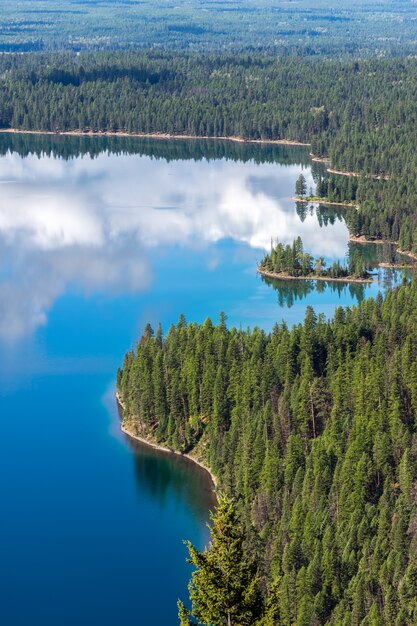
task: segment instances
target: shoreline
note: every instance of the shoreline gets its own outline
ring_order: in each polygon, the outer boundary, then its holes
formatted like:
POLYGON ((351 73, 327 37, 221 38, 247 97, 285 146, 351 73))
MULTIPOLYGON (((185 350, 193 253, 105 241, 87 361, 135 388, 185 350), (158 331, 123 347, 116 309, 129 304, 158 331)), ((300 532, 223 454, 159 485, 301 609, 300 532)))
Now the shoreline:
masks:
POLYGON ((299 277, 271 272, 263 270, 258 266, 257 271, 260 275, 276 280, 296 281, 299 280, 322 281, 329 282, 356 283, 363 284, 370 284, 377 281, 370 278, 369 279, 365 279, 350 277, 342 277, 338 278, 334 277, 316 276, 299 276, 299 277))
POLYGON ((376 180, 383 180, 387 181, 390 177, 387 175, 365 174, 361 174, 356 172, 339 170, 330 167, 327 168, 327 172, 332 174, 350 177, 360 178, 362 176, 376 180))
POLYGON ((305 147, 312 145, 294 140, 280 139, 249 139, 233 136, 200 136, 184 134, 156 133, 130 133, 123 131, 84 131, 80 130, 60 131, 27 130, 17 129, 8 129, 0 128, 0 134, 23 134, 36 135, 59 136, 90 137, 113 137, 136 138, 164 139, 191 140, 211 140, 230 141, 238 143, 260 144, 283 145, 305 147))
MULTIPOLYGON (((366 239, 365 235, 349 235, 349 241, 354 243, 363 244, 369 244, 380 245, 387 244, 395 246, 396 248, 395 252, 400 255, 407 257, 417 262, 417 254, 410 251, 405 251, 400 249, 398 241, 391 240, 375 239, 366 239)), ((381 262, 378 266, 382 268, 403 269, 411 269, 415 267, 414 265, 410 265, 398 263, 387 263, 381 262)))
POLYGON ((378 245, 387 244, 394 245, 398 246, 398 242, 392 240, 374 239, 367 239, 365 235, 349 235, 349 241, 356 243, 363 244, 374 244, 378 245))
MULTIPOLYGON (((218 482, 217 478, 206 465, 196 459, 188 453, 182 453, 157 443, 133 433, 122 421, 120 427, 123 433, 132 439, 162 452, 176 455, 190 460, 208 473, 214 488, 213 491, 217 491, 218 482)), ((120 396, 118 392, 116 392, 116 401, 124 411, 126 409, 125 404, 120 396)))
POLYGON ((310 158, 313 162, 324 163, 331 163, 331 160, 328 158, 330 157, 322 157, 318 156, 311 152, 309 154, 310 158))
MULTIPOLYGON (((311 143, 285 139, 247 139, 237 136, 222 136, 192 135, 184 133, 177 134, 160 132, 148 133, 143 132, 133 133, 125 131, 102 131, 82 130, 78 129, 65 131, 28 130, 13 128, 0 128, 0 134, 4 134, 41 135, 58 137, 62 136, 83 137, 114 137, 133 138, 154 139, 177 140, 195 140, 226 141, 247 144, 282 145, 300 147, 310 147, 311 143)), ((329 167, 325 170, 331 174, 354 177, 360 177, 361 173, 339 170, 329 167)), ((310 152, 309 155, 311 161, 330 164, 331 160, 327 157, 319 157, 310 152)), ((389 175, 378 175, 368 174, 364 176, 376 180, 389 180, 389 175)), ((344 206, 351 206, 344 203, 339 203, 344 206)))
POLYGON ((404 251, 398 248, 398 244, 395 245, 397 245, 397 249, 396 252, 401 255, 405 256, 414 260, 417 261, 417 254, 414 253, 410 251, 404 251))
POLYGON ((304 198, 300 196, 293 196, 288 199, 296 202, 303 202, 307 204, 313 204, 335 206, 347 207, 359 209, 358 205, 354 204, 355 203, 341 202, 331 201, 323 199, 309 199, 308 197, 304 198))
POLYGON ((378 265, 379 268, 386 269, 397 269, 402 270, 411 269, 415 269, 415 264, 410 264, 404 263, 404 264, 392 262, 393 263, 387 262, 380 262, 378 265))

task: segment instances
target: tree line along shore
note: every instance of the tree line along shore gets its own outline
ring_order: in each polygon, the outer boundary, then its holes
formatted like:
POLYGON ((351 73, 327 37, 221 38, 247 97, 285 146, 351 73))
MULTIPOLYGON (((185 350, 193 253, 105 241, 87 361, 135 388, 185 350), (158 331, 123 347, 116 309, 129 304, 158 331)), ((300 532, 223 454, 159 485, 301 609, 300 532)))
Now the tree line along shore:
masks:
POLYGON ((330 173, 322 183, 327 185, 326 197, 333 201, 355 203, 361 208, 350 219, 350 233, 376 239, 396 240, 403 251, 417 252, 417 155, 414 148, 417 139, 416 118, 417 59, 413 58, 354 60, 311 59, 303 57, 275 57, 253 51, 233 54, 215 52, 207 54, 145 50, 139 52, 41 53, 34 55, 9 54, 0 56, 0 128, 24 131, 79 132, 215 137, 235 137, 243 140, 270 141, 280 140, 310 144, 312 153, 321 160, 328 159, 332 170, 357 174, 357 177, 330 173))
MULTIPOLYGON (((208 319, 202 324, 188 323, 183 316, 164 335, 160 325, 155 333, 148 324, 134 349, 127 353, 117 376, 117 387, 132 429, 160 445, 189 455, 196 451, 217 478, 220 490, 232 498, 241 550, 235 564, 245 574, 252 572, 253 596, 249 599, 240 588, 232 603, 217 586, 214 600, 206 594, 208 578, 218 565, 215 541, 205 554, 188 547, 197 572, 190 587, 192 607, 179 606, 181 625, 227 623, 233 608, 239 624, 270 626, 366 626, 407 626, 417 622, 416 507, 417 339, 417 283, 404 283, 392 291, 350 309, 337 308, 331 322, 307 307, 304 323, 291 328, 277 323, 271 332, 228 328, 223 313, 216 325, 208 319), (209 610, 212 599, 218 613, 201 612, 201 605, 209 610)), ((311 143, 312 151, 340 171, 356 171, 359 176, 340 176, 331 172, 316 177, 317 196, 336 202, 358 204, 360 209, 346 212, 352 237, 398 242, 402 250, 414 255, 415 185, 415 159, 411 149, 414 132, 404 112, 411 112, 412 62, 401 60, 324 64, 320 95, 314 88, 318 70, 314 62, 292 60, 284 62, 287 91, 276 90, 276 102, 269 101, 268 63, 256 65, 253 58, 228 62, 223 108, 207 107, 204 124, 214 123, 209 111, 228 110, 228 121, 242 119, 238 136, 258 138, 287 136, 311 143), (292 121, 275 130, 261 123, 274 110, 282 122, 286 99, 295 107, 292 121), (330 75, 335 86, 325 104, 320 104, 330 75), (296 104, 290 97, 296 92, 291 67, 301 92, 296 104), (386 86, 402 97, 395 103, 386 86), (228 99, 233 87, 235 109, 228 99), (253 110, 263 97, 264 108, 253 110)), ((296 240, 291 247, 275 246, 266 262, 279 272, 304 273, 330 271, 317 259, 311 259, 296 240)), ((208 84, 222 75, 223 69, 211 67, 208 84)), ((230 538, 224 530, 223 542, 230 538)), ((338 266, 332 272, 346 271, 338 266)))
MULTIPOLYGON (((183 316, 165 333, 148 325, 117 373, 117 390, 125 409, 125 429, 149 442, 198 459, 217 478, 224 505, 224 522, 233 519, 237 534, 227 536, 239 546, 235 560, 237 593, 224 599, 220 589, 216 614, 201 613, 199 605, 210 600, 192 587, 191 614, 180 604, 181 625, 234 623, 240 626, 406 626, 417 623, 417 513, 415 492, 417 477, 417 283, 413 281, 350 309, 338 308, 330 322, 307 306, 304 322, 289 329, 284 322, 271 330, 229 328, 223 313, 218 322, 188 323, 183 316), (251 598, 243 592, 251 579, 251 598), (236 511, 226 511, 231 501, 236 511)), ((0 126, 4 131, 153 136, 231 137, 244 141, 306 143, 317 160, 329 162, 329 171, 316 175, 316 197, 360 207, 345 214, 352 237, 395 242, 409 256, 417 254, 417 100, 417 59, 411 58, 340 60, 269 56, 258 52, 205 54, 146 50, 141 52, 15 55, 0 55, 0 126)), ((278 243, 265 260, 266 271, 304 275, 345 272, 343 267, 326 268, 320 259, 311 259, 297 240, 287 248, 278 243)), ((205 563, 217 567, 216 552, 202 554, 189 550, 195 566, 203 573, 205 563)), ((204 590, 205 577, 192 579, 204 590)), ((363 271, 354 261, 353 274, 363 271)))
MULTIPOLYGON (((188 323, 183 316, 163 334, 161 326, 155 331, 148 325, 133 350, 127 353, 117 376, 117 388, 132 421, 143 436, 185 454, 198 449, 203 461, 218 478, 220 491, 233 499, 244 539, 242 560, 256 564, 262 595, 258 619, 273 605, 274 617, 260 624, 291 626, 295 624, 344 625, 375 624, 409 626, 417 617, 415 505, 417 396, 417 284, 413 281, 350 309, 337 308, 331 322, 308 306, 304 322, 289 329, 285 323, 275 325, 270 334, 260 329, 228 328, 224 314, 215 325, 208 319, 202 324, 188 323)), ((190 617, 182 614, 184 625, 190 617)))

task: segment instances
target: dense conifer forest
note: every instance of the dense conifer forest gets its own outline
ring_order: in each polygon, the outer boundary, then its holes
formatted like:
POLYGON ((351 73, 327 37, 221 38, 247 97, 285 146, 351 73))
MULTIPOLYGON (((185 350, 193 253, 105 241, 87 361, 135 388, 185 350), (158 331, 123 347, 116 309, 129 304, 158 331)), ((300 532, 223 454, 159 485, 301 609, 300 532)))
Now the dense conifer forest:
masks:
MULTIPOLYGON (((154 332, 149 323, 117 374, 117 389, 127 432, 193 457, 217 476, 219 488, 218 509, 212 516, 211 545, 204 553, 187 543, 193 570, 189 591, 192 604, 179 602, 180 626, 413 626, 417 622, 417 281, 404 278, 403 284, 372 300, 364 300, 364 284, 348 285, 362 302, 355 308, 337 308, 331 321, 307 306, 304 322, 290 329, 283 321, 268 333, 261 329, 229 328, 223 312, 218 322, 190 323, 183 316, 164 334, 160 324, 154 332)), ((135 153, 166 159, 221 158, 275 162, 274 141, 306 145, 280 153, 279 161, 311 166, 315 189, 308 190, 302 174, 297 182, 297 214, 304 221, 311 198, 346 206, 316 211, 320 224, 343 215, 353 236, 391 243, 410 256, 417 256, 417 24, 414 0, 373 0, 272 2, 268 0, 193 0, 171 3, 164 0, 24 0, 4 0, 0 20, 0 131, 48 133, 27 139, 24 134, 0 135, 0 155, 14 148, 21 154, 54 154, 67 159, 86 154, 93 158, 102 151, 135 153), (178 138, 150 145, 150 135, 178 138), (202 140, 184 143, 180 136, 202 140)), ((290 245, 275 244, 261 262, 262 279, 278 291, 278 301, 290 305, 313 291, 312 280, 294 281, 283 291, 267 273, 302 278, 366 278, 364 257, 351 247, 348 264, 326 267, 323 257, 312 258, 299 238, 290 245)))
POLYGON ((236 500, 244 531, 246 557, 258 563, 265 597, 273 593, 276 620, 267 623, 286 626, 310 624, 342 626, 377 625, 409 626, 417 622, 417 514, 415 489, 417 448, 416 431, 417 407, 417 285, 414 281, 388 292, 385 299, 366 300, 354 309, 337 308, 333 321, 327 321, 307 306, 304 323, 289 329, 285 323, 277 324, 269 334, 256 327, 251 330, 228 328, 223 313, 216 325, 208 319, 201 325, 186 322, 184 316, 164 334, 147 326, 134 351, 127 353, 117 377, 117 388, 126 405, 124 419, 130 430, 178 450, 191 452, 208 464, 218 477, 221 489, 236 500))
MULTIPOLYGON (((307 307, 304 323, 289 329, 283 322, 271 331, 228 328, 223 313, 215 326, 208 318, 201 326, 181 318, 164 336, 160 326, 155 333, 149 325, 119 371, 116 384, 124 406, 124 424, 132 432, 201 460, 215 473, 224 492, 214 524, 214 552, 204 556, 189 545, 192 562, 201 569, 192 577, 199 589, 190 587, 196 620, 223 624, 219 600, 228 590, 218 588, 211 608, 205 605, 207 575, 218 581, 225 521, 241 565, 235 581, 233 619, 242 625, 408 626, 417 623, 416 421, 417 417, 417 283, 407 284, 352 309, 337 309, 331 322, 307 307)), ((11 139, 21 152, 54 153, 69 159, 74 153, 95 156, 102 149, 97 140, 83 138, 84 133, 160 134, 212 138, 226 137, 261 142, 280 140, 309 144, 297 161, 307 166, 311 150, 316 197, 354 205, 343 209, 351 234, 397 242, 402 250, 417 254, 417 61, 413 56, 414 24, 408 3, 395 13, 389 2, 379 2, 378 14, 355 2, 351 14, 324 6, 279 9, 277 20, 287 19, 280 32, 261 17, 270 8, 260 0, 239 15, 241 22, 256 26, 256 42, 243 51, 232 3, 210 6, 199 20, 184 13, 180 22, 166 20, 168 7, 159 6, 149 30, 152 42, 187 51, 138 50, 138 33, 118 16, 114 27, 129 33, 129 41, 110 40, 91 20, 91 7, 81 1, 73 16, 80 26, 78 40, 56 26, 74 9, 60 1, 54 17, 22 17, 3 25, 0 48, 5 51, 38 50, 36 54, 1 54, 0 59, 0 129, 8 130, 80 133, 64 144, 59 137, 40 137, 26 149, 24 135, 11 139), (124 52, 77 52, 77 50, 128 47, 124 52), (391 58, 375 58, 378 43, 391 54, 391 58), (361 27, 369 32, 369 46, 362 43, 361 27), (55 48, 68 48, 66 53, 38 52, 55 48), (226 30, 214 32, 220 17, 226 30), (217 42, 229 42, 221 53, 217 42)), ((106 137, 108 151, 135 151, 163 158, 233 158, 275 161, 273 145, 245 144, 163 142, 156 146, 106 137)), ((262 262, 265 270, 302 277, 363 277, 366 273, 360 255, 350 254, 349 266, 324 267, 323 258, 313 259, 297 239, 292 246, 276 245, 262 262)), ((308 282, 293 287, 291 299, 302 298, 312 289, 308 282)), ((147 20, 147 4, 130 3, 142 20, 147 20)), ((191 614, 180 604, 181 624, 190 624, 191 614)), ((305 199, 308 192, 301 177, 296 193, 305 199)), ((10 139, 0 139, 0 154, 10 147, 10 139)), ((307 203, 299 203, 297 209, 302 220, 307 203)), ((99 19, 107 20, 104 6, 99 19)))
POLYGON ((2 0, 2 11, 0 15, 0 52, 31 52, 43 50, 71 50, 124 49, 158 47, 173 49, 215 49, 240 50, 244 48, 273 51, 279 54, 294 53, 308 55, 322 54, 345 55, 405 54, 414 52, 417 28, 414 2, 409 0, 342 0, 336 4, 330 0, 299 0, 295 2, 263 0, 193 0, 174 2, 166 0, 47 0, 2 0))
POLYGON ((297 57, 273 57, 250 52, 238 54, 216 53, 171 53, 160 51, 117 53, 5 55, 0 57, 0 127, 57 132, 76 130, 99 132, 154 133, 216 137, 229 136, 258 140, 284 139, 309 143, 313 154, 330 160, 332 168, 355 176, 326 173, 318 180, 318 195, 334 200, 358 203, 360 210, 348 212, 347 218, 352 235, 363 234, 370 238, 399 241, 402 249, 417 252, 417 152, 417 101, 417 61, 413 58, 340 61, 327 59, 313 60, 297 57))

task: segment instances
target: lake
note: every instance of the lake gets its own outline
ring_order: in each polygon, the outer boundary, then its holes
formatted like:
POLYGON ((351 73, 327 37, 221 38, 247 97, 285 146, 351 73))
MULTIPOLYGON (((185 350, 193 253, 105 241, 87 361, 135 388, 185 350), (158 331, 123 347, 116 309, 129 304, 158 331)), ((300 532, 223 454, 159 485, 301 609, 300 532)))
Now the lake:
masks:
POLYGON ((175 625, 177 597, 186 598, 190 571, 182 539, 189 539, 201 549, 208 541, 207 521, 215 500, 208 474, 190 462, 128 441, 121 433, 114 393, 115 371, 147 322, 167 329, 183 312, 187 319, 200 322, 225 310, 230 324, 271 328, 276 321, 300 322, 307 304, 330 317, 337 305, 348 305, 390 284, 393 276, 381 275, 382 282, 360 287, 325 283, 270 284, 256 275, 256 265, 274 238, 288 243, 300 234, 309 253, 343 261, 348 249, 348 234, 341 209, 307 209, 301 216, 291 199, 296 179, 302 171, 310 187, 321 165, 310 163, 307 150, 293 147, 238 144, 222 142, 0 135, 0 379, 2 436, 0 440, 1 553, 0 616, 6 626, 114 626, 118 624, 175 625))

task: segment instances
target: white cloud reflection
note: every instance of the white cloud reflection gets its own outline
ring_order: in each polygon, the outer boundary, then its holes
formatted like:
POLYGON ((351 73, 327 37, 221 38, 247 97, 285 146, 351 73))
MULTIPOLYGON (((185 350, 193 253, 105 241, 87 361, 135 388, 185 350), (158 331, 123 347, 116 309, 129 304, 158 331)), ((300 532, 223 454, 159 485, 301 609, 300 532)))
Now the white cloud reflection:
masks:
MULTIPOLYGON (((289 243, 299 233, 313 254, 342 257, 346 251, 347 231, 343 222, 337 222, 331 229, 331 239, 319 226, 316 217, 308 215, 302 224, 289 199, 300 167, 223 161, 182 161, 168 162, 147 157, 101 155, 93 160, 88 157, 68 160, 30 156, 23 159, 13 152, 0 160, 0 338, 13 340, 27 334, 46 321, 48 312, 57 298, 72 284, 89 294, 99 291, 115 293, 137 292, 149 287, 154 250, 179 245, 194 248, 208 247, 225 238, 257 248, 268 249, 272 237, 289 243)), ((215 250, 211 256, 214 264, 218 262, 215 250)))

